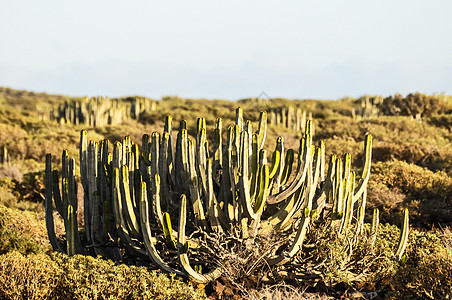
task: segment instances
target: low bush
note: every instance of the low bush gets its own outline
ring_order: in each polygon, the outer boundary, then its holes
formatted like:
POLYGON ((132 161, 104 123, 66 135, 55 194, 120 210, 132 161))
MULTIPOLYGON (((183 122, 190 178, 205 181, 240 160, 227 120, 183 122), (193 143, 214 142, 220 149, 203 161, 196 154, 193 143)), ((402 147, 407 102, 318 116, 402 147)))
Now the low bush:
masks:
POLYGON ((187 284, 173 276, 169 276, 155 271, 149 271, 143 267, 116 265, 113 262, 91 257, 78 255, 71 257, 56 252, 50 256, 43 254, 34 254, 25 256, 17 252, 12 252, 0 256, 0 298, 5 299, 205 299, 204 291, 187 284))
POLYGON ((41 253, 50 249, 50 245, 48 239, 44 222, 44 217, 42 214, 26 211, 22 211, 15 209, 8 208, 0 204, 0 254, 6 253, 12 251, 16 251, 23 254, 36 253, 41 253))
MULTIPOLYGON (((39 200, 40 190, 38 189, 39 185, 30 184, 35 181, 24 181, 19 183, 18 181, 9 177, 2 177, 0 174, 0 205, 3 205, 9 208, 13 208, 15 209, 39 212, 44 212, 44 208, 43 201, 35 201, 39 200), (21 192, 26 192, 25 194, 21 194, 21 192), (30 200, 36 200, 34 201, 28 201, 30 200), (21 199, 22 201, 18 201, 21 199)), ((41 179, 39 177, 38 181, 41 179)), ((1 173, 1 167, 0 170, 1 173)))
POLYGON ((410 235, 409 244, 407 248, 407 253, 408 259, 405 265, 401 266, 392 281, 392 286, 391 299, 450 299, 452 292, 452 251, 444 246, 443 242, 436 234, 430 233, 421 233, 413 230, 410 235))
POLYGON ((330 230, 327 228, 318 228, 309 232, 309 239, 306 245, 311 245, 312 250, 307 252, 305 259, 310 256, 317 258, 322 279, 329 287, 339 283, 344 282, 350 285, 377 282, 389 278, 395 274, 398 265, 394 258, 400 232, 397 226, 386 224, 380 224, 378 232, 375 240, 370 232, 370 224, 365 224, 364 230, 367 234, 360 236, 355 235, 356 228, 351 228, 346 235, 340 235, 334 230, 330 230), (353 243, 355 246, 352 251, 350 247, 353 243))
POLYGON ((377 106, 384 115, 395 115, 414 116, 417 114, 421 114, 423 116, 429 116, 433 114, 442 113, 447 112, 450 108, 450 104, 448 104, 448 97, 440 96, 431 96, 418 93, 410 94, 405 97, 399 94, 385 98, 382 103, 377 106))
POLYGON ((434 172, 415 165, 400 161, 390 161, 386 162, 379 162, 373 165, 369 182, 368 200, 371 207, 378 207, 382 212, 382 221, 400 225, 400 217, 397 213, 406 207, 410 209, 410 216, 411 224, 428 228, 434 225, 446 226, 452 224, 452 178, 443 172, 434 172))

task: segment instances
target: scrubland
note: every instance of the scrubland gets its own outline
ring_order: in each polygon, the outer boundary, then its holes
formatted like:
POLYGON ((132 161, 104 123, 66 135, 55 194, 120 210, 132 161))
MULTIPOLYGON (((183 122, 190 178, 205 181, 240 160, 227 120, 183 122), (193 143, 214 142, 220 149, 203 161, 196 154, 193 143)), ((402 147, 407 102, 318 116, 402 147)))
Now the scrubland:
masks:
MULTIPOLYGON (((415 94, 404 97, 396 95, 382 99, 375 97, 350 98, 335 100, 244 99, 234 102, 221 100, 185 99, 178 97, 165 97, 158 101, 154 111, 143 111, 137 119, 129 119, 119 124, 99 126, 76 125, 50 120, 50 110, 74 98, 0 88, 0 147, 5 146, 8 152, 8 161, 0 164, 0 299, 189 299, 216 298, 283 299, 287 298, 308 299, 324 299, 338 297, 377 299, 451 299, 452 291, 452 98, 443 95, 431 96, 415 94), (86 129, 91 139, 116 141, 127 135, 134 141, 140 141, 143 133, 162 132, 165 115, 171 114, 175 123, 186 119, 189 136, 196 136, 196 119, 201 116, 205 118, 208 139, 212 141, 216 118, 221 117, 226 125, 234 124, 236 106, 243 107, 244 119, 251 120, 256 127, 260 112, 290 106, 301 108, 311 113, 314 126, 314 141, 325 140, 327 155, 334 153, 339 157, 348 152, 352 157, 352 168, 358 170, 362 163, 362 145, 366 134, 373 135, 372 165, 367 194, 368 207, 365 220, 371 223, 373 207, 379 209, 381 226, 378 240, 372 252, 378 253, 377 258, 370 259, 371 251, 366 245, 366 240, 361 241, 352 258, 343 251, 345 242, 321 226, 312 226, 305 243, 312 249, 299 255, 301 260, 311 257, 322 258, 323 266, 315 280, 285 277, 278 282, 256 279, 258 275, 252 274, 238 282, 232 273, 206 285, 192 284, 185 279, 158 271, 155 267, 118 264, 99 258, 77 255, 71 257, 52 251, 48 240, 44 217, 44 174, 46 153, 53 153, 55 165, 61 162, 61 150, 67 149, 70 157, 78 157, 80 130, 86 129), (388 259, 400 234, 402 212, 407 207, 410 213, 410 234, 406 250, 407 260, 402 263, 388 259), (373 113, 360 113, 366 109, 366 105, 374 105, 373 113)), ((266 148, 274 148, 273 140, 283 135, 286 148, 298 149, 301 132, 278 125, 268 124, 266 148)), ((64 224, 56 222, 56 231, 64 237, 64 224)))

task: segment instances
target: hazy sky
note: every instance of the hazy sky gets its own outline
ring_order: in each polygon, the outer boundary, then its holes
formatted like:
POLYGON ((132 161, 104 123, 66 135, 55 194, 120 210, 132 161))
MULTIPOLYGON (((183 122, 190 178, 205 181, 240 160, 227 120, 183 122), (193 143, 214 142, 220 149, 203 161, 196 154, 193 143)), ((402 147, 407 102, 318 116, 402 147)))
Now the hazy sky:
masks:
POLYGON ((427 94, 452 91, 452 0, 374 0, 270 1, 266 0, 216 1, 212 0, 168 1, 132 0, 128 1, 0 0, 0 86, 71 95, 108 96, 141 95, 159 99, 162 95, 176 95, 189 98, 218 98, 234 100, 247 97, 257 97, 263 90, 271 97, 335 99, 345 96, 357 97, 364 94, 378 94, 384 96, 398 92, 403 94, 419 91, 427 94))

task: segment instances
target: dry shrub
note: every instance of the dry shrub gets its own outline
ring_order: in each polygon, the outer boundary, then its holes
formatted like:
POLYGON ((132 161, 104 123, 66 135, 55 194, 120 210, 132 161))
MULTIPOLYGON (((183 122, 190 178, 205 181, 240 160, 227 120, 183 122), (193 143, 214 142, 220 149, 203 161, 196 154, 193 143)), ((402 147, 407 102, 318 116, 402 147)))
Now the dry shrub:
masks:
POLYGON ((380 211, 380 221, 383 223, 394 223, 401 220, 393 218, 401 211, 403 204, 406 199, 406 195, 400 191, 397 187, 390 188, 383 184, 374 182, 373 180, 370 180, 368 187, 368 202, 367 217, 370 221, 374 208, 378 208, 380 211))
POLYGON ((10 163, 0 164, 0 178, 5 177, 18 181, 22 180, 22 178, 23 174, 22 174, 17 166, 13 165, 10 163))
POLYGON ((399 268, 392 281, 392 288, 391 299, 450 299, 452 294, 452 254, 451 250, 446 248, 437 234, 429 233, 421 233, 413 230, 410 235, 409 243, 407 250, 408 260, 406 264, 399 268))
POLYGON ((382 103, 377 106, 384 115, 395 115, 414 116, 417 114, 428 116, 434 114, 443 113, 447 112, 450 108, 447 97, 439 96, 431 96, 418 93, 410 94, 405 97, 399 94, 385 98, 382 103))
POLYGON ((365 224, 363 235, 356 235, 356 226, 352 226, 345 234, 338 234, 335 225, 324 225, 313 229, 308 235, 304 251, 300 253, 298 259, 300 265, 306 265, 310 262, 317 267, 314 268, 319 277, 326 285, 331 287, 339 283, 344 282, 350 285, 361 285, 364 283, 375 283, 391 277, 395 272, 397 268, 397 264, 394 260, 394 255, 400 231, 396 226, 387 224, 380 224, 378 233, 372 246, 373 237, 370 232, 370 224, 365 224))
POLYGON ((116 265, 112 262, 96 258, 78 255, 71 257, 58 253, 54 253, 50 257, 43 254, 36 254, 25 256, 17 252, 12 252, 5 255, 0 255, 0 298, 5 299, 205 299, 204 292, 184 283, 173 276, 169 276, 154 271, 150 272, 145 267, 140 267, 121 265, 116 265))
POLYGON ((448 113, 450 114, 444 114, 431 116, 428 120, 428 123, 438 127, 443 127, 447 129, 451 130, 452 126, 452 112, 448 113))
POLYGON ((48 256, 43 254, 24 256, 18 252, 11 252, 0 256, 0 297, 4 299, 51 299, 54 294, 54 291, 57 285, 57 279, 63 270, 59 269, 57 264, 51 260, 48 256))
POLYGON ((432 171, 439 171, 441 170, 449 174, 452 174, 452 152, 446 148, 433 145, 405 144, 403 145, 397 144, 384 144, 386 145, 373 147, 372 152, 372 158, 374 162, 397 160, 418 165, 418 166, 425 167, 432 171))
POLYGON ((275 300, 283 300, 287 299, 300 300, 315 300, 334 299, 333 297, 329 297, 325 295, 316 294, 310 293, 306 293, 303 289, 297 288, 287 284, 277 284, 275 285, 268 286, 260 290, 256 290, 250 291, 244 295, 243 294, 243 299, 256 300, 272 299, 275 300))
MULTIPOLYGON (((399 161, 390 161, 392 162, 377 163, 373 165, 371 172, 371 179, 369 183, 369 190, 368 197, 370 205, 375 207, 382 208, 388 207, 394 211, 399 211, 406 207, 410 208, 410 216, 411 224, 419 226, 431 227, 432 224, 439 224, 445 226, 452 224, 452 178, 443 172, 433 172, 418 166, 399 161), (378 197, 387 192, 387 197, 378 197), (384 201, 385 204, 379 206, 378 203, 384 201), (403 203, 399 201, 403 199, 403 203), (394 195, 394 198, 389 196, 394 195)), ((400 219, 391 216, 391 222, 399 223, 400 219)))
POLYGON ((24 254, 33 253, 42 253, 50 248, 46 231, 43 214, 26 211, 22 211, 8 208, 0 204, 0 254, 6 253, 10 251, 17 251, 24 254))

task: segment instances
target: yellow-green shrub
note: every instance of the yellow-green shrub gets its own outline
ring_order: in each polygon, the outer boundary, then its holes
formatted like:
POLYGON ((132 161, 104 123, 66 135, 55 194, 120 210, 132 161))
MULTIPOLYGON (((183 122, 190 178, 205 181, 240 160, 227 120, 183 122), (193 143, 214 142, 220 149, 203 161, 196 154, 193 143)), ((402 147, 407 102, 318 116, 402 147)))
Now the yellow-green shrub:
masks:
POLYGON ((45 251, 50 248, 44 222, 44 215, 27 211, 22 211, 15 209, 8 208, 0 204, 0 254, 6 253, 14 250, 24 254, 33 253, 40 253, 45 251))
POLYGON ((451 217, 452 211, 452 178, 443 172, 433 172, 424 168, 404 162, 398 161, 392 161, 388 162, 379 162, 373 165, 369 182, 369 190, 368 195, 370 205, 379 207, 383 211, 382 220, 396 224, 400 224, 400 217, 396 213, 406 207, 410 208, 410 219, 414 225, 427 226, 434 224, 449 225, 452 221, 451 217), (387 195, 389 191, 399 197, 376 198, 380 195, 385 194, 377 192, 383 188, 387 195), (400 203, 391 202, 396 200, 400 203))
POLYGON ((12 252, 0 256, 0 299, 7 299, 205 299, 204 290, 200 290, 174 277, 154 271, 149 271, 143 267, 116 265, 112 262, 92 257, 79 255, 71 257, 58 253, 54 253, 50 257, 44 254, 34 254, 25 256, 17 252, 12 252))
POLYGON ((436 234, 430 233, 421 233, 413 230, 410 235, 409 244, 407 248, 408 259, 406 264, 400 267, 392 281, 392 287, 394 290, 391 294, 392 299, 400 299, 415 298, 419 297, 423 299, 450 299, 452 292, 452 251, 446 248, 441 240, 436 234))

